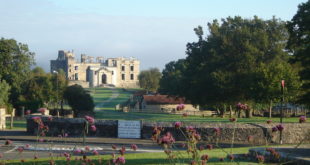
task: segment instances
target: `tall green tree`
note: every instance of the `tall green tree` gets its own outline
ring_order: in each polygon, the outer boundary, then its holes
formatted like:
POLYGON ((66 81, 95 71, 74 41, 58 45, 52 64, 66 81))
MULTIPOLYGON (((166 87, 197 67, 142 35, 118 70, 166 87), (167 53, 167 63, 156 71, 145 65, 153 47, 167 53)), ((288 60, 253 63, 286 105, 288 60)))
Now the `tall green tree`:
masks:
POLYGON ((150 69, 142 71, 140 73, 138 77, 139 81, 140 87, 143 88, 148 91, 156 92, 158 90, 159 86, 159 82, 162 75, 158 68, 150 68, 150 69))
MULTIPOLYGON (((281 90, 279 84, 282 79, 287 79, 288 86, 287 90, 292 91, 298 90, 298 77, 295 70, 288 64, 289 56, 285 50, 286 42, 288 38, 285 22, 274 18, 270 20, 262 20, 255 16, 253 19, 244 19, 240 17, 229 17, 220 21, 216 20, 208 24, 209 35, 204 39, 202 27, 193 29, 198 37, 198 42, 188 43, 187 47, 186 69, 182 71, 182 80, 183 91, 178 94, 185 97, 193 103, 201 105, 213 105, 216 107, 229 107, 225 105, 233 105, 238 102, 247 102, 260 101, 264 102, 272 97, 279 97, 277 92, 281 90), (275 76, 269 76, 274 74, 278 74, 275 76), (276 68, 277 73, 273 72, 276 68)), ((292 93, 291 98, 297 96, 292 93)))
POLYGON ((68 86, 64 92, 64 99, 66 99, 67 100, 69 105, 72 109, 73 110, 75 115, 79 115, 80 113, 87 112, 91 112, 94 110, 94 106, 95 106, 92 98, 88 92, 81 87, 83 86, 77 85, 71 85, 73 86, 68 86))
POLYGON ((5 80, 11 87, 10 94, 9 99, 10 97, 10 102, 14 104, 15 105, 22 90, 22 85, 27 79, 29 71, 30 73, 30 68, 34 63, 34 53, 29 51, 28 47, 26 44, 18 43, 16 40, 12 39, 7 39, 1 38, 0 41, 0 74, 1 80, 5 80))
POLYGON ((6 80, 2 80, 2 82, 0 79, 0 92, 1 90, 0 95, 0 107, 6 107, 8 105, 9 101, 9 92, 10 88, 9 84, 4 81, 6 80))
POLYGON ((186 63, 185 59, 181 59, 177 61, 168 62, 170 63, 166 64, 164 69, 162 72, 162 76, 160 80, 160 85, 159 92, 163 94, 174 95, 182 95, 181 92, 184 91, 183 84, 182 82, 187 79, 183 77, 183 73, 186 69, 186 63))
POLYGON ((298 10, 297 12, 292 19, 288 24, 289 34, 290 32, 290 37, 288 43, 288 47, 291 51, 294 57, 293 62, 297 63, 297 64, 301 65, 301 68, 300 75, 303 82, 302 90, 303 94, 300 100, 303 103, 310 105, 310 50, 310 0, 306 1, 308 2, 303 3, 298 6, 298 10))
POLYGON ((29 77, 25 83, 23 85, 23 95, 18 99, 22 102, 20 104, 30 109, 36 109, 40 107, 46 107, 50 101, 52 101, 54 91, 53 90, 52 82, 51 79, 51 75, 44 72, 43 68, 35 67, 29 75, 29 77))

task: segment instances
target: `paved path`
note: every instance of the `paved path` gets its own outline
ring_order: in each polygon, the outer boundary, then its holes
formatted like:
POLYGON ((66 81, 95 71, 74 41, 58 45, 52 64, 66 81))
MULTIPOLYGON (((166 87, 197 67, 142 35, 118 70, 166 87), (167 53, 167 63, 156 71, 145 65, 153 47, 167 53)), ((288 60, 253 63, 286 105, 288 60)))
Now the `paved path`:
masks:
POLYGON ((119 91, 115 88, 111 88, 112 92, 111 98, 110 96, 107 100, 102 101, 95 106, 95 111, 99 111, 99 109, 105 106, 106 105, 104 104, 112 101, 119 96, 119 91))
MULTIPOLYGON (((26 141, 14 141, 12 145, 8 146, 2 145, 5 141, 0 139, 0 151, 3 155, 3 159, 21 159, 34 158, 35 154, 40 158, 49 157, 50 153, 55 157, 63 157, 63 153, 66 152, 70 153, 76 156, 83 156, 80 154, 74 154, 73 151, 77 148, 85 150, 85 146, 75 143, 53 142, 38 143, 26 141), (19 147, 26 147, 26 145, 29 145, 29 148, 25 148, 21 155, 17 149, 19 147)), ((117 150, 113 150, 110 144, 89 144, 87 146, 91 149, 85 155, 92 155, 93 150, 97 150, 100 155, 109 155, 113 153, 118 153, 118 149, 123 146, 126 147, 126 153, 135 153, 160 152, 164 151, 159 147, 148 147, 137 144, 138 148, 135 152, 131 149, 129 144, 125 145, 121 145, 117 144, 117 150)))

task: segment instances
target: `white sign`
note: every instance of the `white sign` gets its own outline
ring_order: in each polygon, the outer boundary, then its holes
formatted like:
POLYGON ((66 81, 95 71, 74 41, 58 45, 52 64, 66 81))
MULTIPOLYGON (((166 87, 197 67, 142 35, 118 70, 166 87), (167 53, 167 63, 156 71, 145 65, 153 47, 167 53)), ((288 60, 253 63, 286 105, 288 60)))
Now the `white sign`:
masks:
POLYGON ((132 121, 122 120, 118 120, 118 138, 141 138, 141 122, 139 121, 132 121))

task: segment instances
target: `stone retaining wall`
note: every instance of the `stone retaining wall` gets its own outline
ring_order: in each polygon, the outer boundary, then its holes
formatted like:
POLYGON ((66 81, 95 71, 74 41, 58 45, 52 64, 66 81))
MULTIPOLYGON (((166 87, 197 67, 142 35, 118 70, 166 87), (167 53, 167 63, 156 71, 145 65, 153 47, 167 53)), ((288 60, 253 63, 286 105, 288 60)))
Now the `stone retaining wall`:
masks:
MULTIPOLYGON (((279 143, 279 132, 272 133, 272 127, 278 124, 255 123, 257 124, 251 123, 248 124, 244 123, 187 123, 183 125, 192 126, 197 129, 204 141, 211 142, 217 141, 221 143, 231 143, 234 134, 234 142, 243 144, 248 143, 247 140, 248 136, 254 136, 254 144, 266 144, 266 140, 269 143, 279 143), (220 128, 221 132, 220 137, 215 137, 214 128, 220 128)), ((80 118, 68 119, 70 118, 55 118, 51 121, 48 121, 46 117, 43 117, 44 124, 49 126, 49 133, 46 135, 53 136, 57 136, 60 134, 67 133, 71 136, 81 136, 83 131, 84 119, 80 118)), ((310 123, 305 123, 301 124, 297 123, 285 123, 283 133, 283 143, 291 144, 300 142, 309 143, 310 141, 310 123)), ((180 131, 181 130, 174 129, 174 122, 149 122, 143 121, 141 133, 142 139, 150 139, 152 134, 154 125, 163 127, 164 129, 163 133, 167 132, 171 132, 174 136, 176 140, 186 140, 180 131)), ((97 132, 90 132, 88 136, 107 137, 117 137, 118 120, 96 120, 95 124, 97 128, 97 132)), ((31 117, 27 117, 27 133, 36 134, 37 130, 37 125, 32 121, 31 117)), ((185 132, 185 126, 181 129, 185 132)))

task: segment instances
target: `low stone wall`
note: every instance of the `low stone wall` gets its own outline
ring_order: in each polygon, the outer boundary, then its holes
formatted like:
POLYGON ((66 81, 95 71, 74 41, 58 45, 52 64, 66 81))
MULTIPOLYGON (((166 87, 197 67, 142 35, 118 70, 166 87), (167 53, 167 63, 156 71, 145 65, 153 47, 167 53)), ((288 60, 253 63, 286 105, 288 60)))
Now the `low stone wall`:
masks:
MULTIPOLYGON (((279 132, 272 132, 272 128, 278 124, 270 124, 260 123, 256 124, 230 123, 185 123, 186 126, 194 126, 200 134, 203 140, 211 143, 217 141, 221 143, 231 143, 234 134, 234 142, 243 144, 248 143, 247 140, 248 136, 254 136, 254 144, 266 144, 266 140, 269 143, 279 143, 279 132), (214 132, 214 128, 220 128, 221 132, 220 136, 216 137, 214 132)), ((84 119, 80 118, 68 119, 70 118, 55 118, 51 121, 48 121, 46 117, 43 117, 44 124, 49 126, 49 133, 46 135, 53 136, 57 136, 60 134, 67 133, 71 136, 81 136, 83 131, 84 119)), ((291 144, 300 142, 309 143, 310 141, 310 123, 305 123, 301 124, 297 123, 285 123, 283 133, 283 143, 291 144)), ((163 133, 170 132, 173 134, 176 140, 186 140, 180 131, 180 130, 174 128, 174 123, 170 122, 147 122, 143 121, 141 133, 142 139, 150 139, 153 131, 153 126, 160 126, 164 128, 163 133)), ((117 137, 118 120, 96 120, 95 124, 97 128, 96 132, 90 132, 89 136, 106 137, 117 137)), ((29 116, 27 119, 27 133, 36 134, 37 130, 37 125, 29 116)), ((185 127, 181 128, 185 132, 185 127)))

